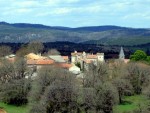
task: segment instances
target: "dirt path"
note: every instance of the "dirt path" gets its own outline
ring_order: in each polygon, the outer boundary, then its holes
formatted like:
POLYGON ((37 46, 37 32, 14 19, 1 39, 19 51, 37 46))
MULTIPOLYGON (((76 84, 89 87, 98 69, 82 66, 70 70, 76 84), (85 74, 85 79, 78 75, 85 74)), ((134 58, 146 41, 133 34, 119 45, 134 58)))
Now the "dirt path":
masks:
POLYGON ((0 108, 0 113, 7 113, 5 110, 1 109, 0 108))

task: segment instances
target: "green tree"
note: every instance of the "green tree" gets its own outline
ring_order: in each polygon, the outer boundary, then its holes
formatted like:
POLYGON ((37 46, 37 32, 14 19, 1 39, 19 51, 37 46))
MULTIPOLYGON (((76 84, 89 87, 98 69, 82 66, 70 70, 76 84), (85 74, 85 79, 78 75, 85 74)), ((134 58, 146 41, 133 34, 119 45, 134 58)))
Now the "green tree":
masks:
POLYGON ((130 59, 133 61, 146 61, 147 57, 147 55, 144 51, 140 50, 137 50, 134 54, 130 56, 130 59))
POLYGON ((146 59, 149 64, 150 62, 150 56, 147 56, 147 59, 146 59))

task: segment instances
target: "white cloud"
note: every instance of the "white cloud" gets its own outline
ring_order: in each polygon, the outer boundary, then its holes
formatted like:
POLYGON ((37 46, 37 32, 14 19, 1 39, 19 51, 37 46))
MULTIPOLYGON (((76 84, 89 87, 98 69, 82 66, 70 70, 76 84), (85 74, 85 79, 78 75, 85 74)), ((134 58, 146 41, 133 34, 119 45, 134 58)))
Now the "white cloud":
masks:
POLYGON ((57 8, 55 9, 54 9, 50 11, 43 12, 39 12, 36 16, 43 16, 54 15, 52 16, 57 15, 62 15, 67 14, 72 12, 73 10, 69 8, 57 8))
POLYGON ((65 24, 69 24, 64 22, 67 21, 65 20, 70 20, 72 24, 79 23, 81 23, 85 21, 88 23, 99 23, 99 20, 101 20, 103 24, 108 22, 108 25, 110 21, 115 22, 118 24, 119 21, 122 22, 122 20, 126 22, 127 21, 138 20, 139 18, 144 21, 150 19, 150 12, 149 14, 150 9, 149 4, 150 4, 150 0, 128 0, 130 1, 124 0, 0 0, 0 11, 1 9, 0 17, 5 19, 8 20, 13 21, 8 17, 10 16, 14 17, 19 20, 22 20, 22 18, 28 18, 28 21, 33 20, 35 17, 37 22, 39 20, 42 24, 44 21, 44 23, 51 18, 53 19, 52 23, 55 24, 53 23, 61 22, 65 24), (76 20, 80 22, 75 22, 76 20), (54 21, 57 19, 57 21, 58 22, 54 21))
POLYGON ((123 19, 127 19, 125 20, 130 19, 150 19, 150 12, 147 12, 143 13, 135 13, 129 14, 124 16, 123 19))
POLYGON ((55 5, 66 4, 70 4, 79 2, 81 0, 47 0, 46 4, 49 5, 55 5))
POLYGON ((31 9, 21 8, 19 9, 8 10, 4 12, 2 12, 2 15, 8 15, 6 16, 15 15, 13 16, 18 15, 28 13, 32 11, 31 9))
POLYGON ((48 16, 53 15, 53 16, 56 15, 60 15, 75 14, 79 14, 86 13, 84 14, 91 13, 97 13, 101 11, 103 11, 103 9, 99 6, 87 6, 85 7, 67 7, 57 8, 53 8, 49 11, 47 11, 43 12, 43 11, 38 13, 36 16, 46 16, 50 15, 48 16))
POLYGON ((17 1, 12 3, 11 6, 12 7, 17 7, 15 8, 19 7, 20 9, 20 7, 24 8, 25 7, 29 7, 33 8, 36 7, 40 7, 41 5, 39 1, 27 0, 25 1, 17 1))
POLYGON ((72 9, 70 8, 59 8, 55 10, 51 13, 56 14, 66 14, 72 12, 72 9))

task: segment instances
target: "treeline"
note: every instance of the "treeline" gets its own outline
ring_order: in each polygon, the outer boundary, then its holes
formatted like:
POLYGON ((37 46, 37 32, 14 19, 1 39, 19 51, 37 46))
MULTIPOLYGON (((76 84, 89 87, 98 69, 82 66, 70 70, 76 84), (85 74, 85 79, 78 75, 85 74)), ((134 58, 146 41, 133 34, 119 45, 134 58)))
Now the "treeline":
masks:
MULTIPOLYGON (((114 45, 116 46, 104 45, 89 44, 85 44, 79 43, 79 44, 68 42, 52 42, 48 43, 43 43, 43 47, 44 47, 42 52, 43 54, 47 52, 48 52, 49 49, 57 49, 62 55, 66 55, 68 56, 72 55, 69 53, 76 51, 74 50, 80 51, 84 51, 88 53, 94 53, 101 52, 105 53, 105 59, 118 58, 119 53, 120 49, 120 46, 114 45)), ((128 46, 124 46, 124 50, 125 52, 126 58, 129 58, 132 53, 136 50, 139 49, 144 50, 149 56, 150 54, 150 44, 144 44, 146 45, 128 46)), ((3 45, 11 47, 12 52, 15 53, 22 47, 24 47, 28 45, 28 43, 2 43, 0 44, 1 46, 3 45)))

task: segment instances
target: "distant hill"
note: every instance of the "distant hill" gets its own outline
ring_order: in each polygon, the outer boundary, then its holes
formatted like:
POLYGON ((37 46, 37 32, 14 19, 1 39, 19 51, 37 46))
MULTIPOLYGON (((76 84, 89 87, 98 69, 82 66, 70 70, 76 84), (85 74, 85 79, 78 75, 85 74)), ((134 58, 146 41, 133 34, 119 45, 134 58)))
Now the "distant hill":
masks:
POLYGON ((150 29, 145 29, 131 28, 115 26, 93 26, 85 27, 71 28, 67 27, 51 26, 47 26, 39 24, 34 24, 18 23, 12 24, 4 22, 0 22, 0 42, 22 43, 24 43, 35 40, 39 40, 43 42, 47 42, 64 41, 74 42, 77 43, 96 44, 115 45, 138 45, 143 44, 150 43, 150 29))

